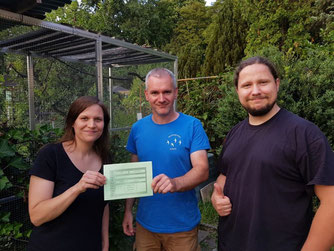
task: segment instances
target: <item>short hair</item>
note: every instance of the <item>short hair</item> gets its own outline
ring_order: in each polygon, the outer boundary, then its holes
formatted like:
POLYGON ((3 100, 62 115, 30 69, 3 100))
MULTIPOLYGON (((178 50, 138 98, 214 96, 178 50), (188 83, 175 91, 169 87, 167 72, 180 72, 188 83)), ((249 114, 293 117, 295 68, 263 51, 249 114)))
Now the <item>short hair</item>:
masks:
POLYGON ((176 78, 175 77, 174 73, 169 70, 165 68, 155 68, 153 69, 147 73, 145 80, 145 88, 147 91, 148 83, 148 79, 152 76, 158 78, 160 78, 165 75, 168 74, 172 80, 173 87, 176 88, 177 88, 176 78))
POLYGON ((277 70, 273 63, 268 59, 260 56, 255 56, 242 61, 239 64, 235 71, 234 76, 234 84, 236 88, 238 88, 238 84, 239 76, 240 72, 246 67, 255 64, 262 64, 266 65, 269 69, 272 75, 275 80, 280 77, 277 70))
POLYGON ((75 140, 75 131, 74 133, 73 125, 78 117, 80 113, 81 113, 86 109, 91 106, 97 104, 102 108, 104 119, 104 126, 102 134, 94 143, 93 146, 94 151, 98 154, 101 159, 103 163, 107 163, 111 161, 109 152, 110 148, 110 144, 109 143, 110 139, 109 132, 109 127, 110 117, 108 111, 106 107, 98 98, 91 96, 83 96, 76 99, 71 105, 67 114, 65 122, 64 133, 59 142, 72 141, 75 143, 74 138, 75 140))

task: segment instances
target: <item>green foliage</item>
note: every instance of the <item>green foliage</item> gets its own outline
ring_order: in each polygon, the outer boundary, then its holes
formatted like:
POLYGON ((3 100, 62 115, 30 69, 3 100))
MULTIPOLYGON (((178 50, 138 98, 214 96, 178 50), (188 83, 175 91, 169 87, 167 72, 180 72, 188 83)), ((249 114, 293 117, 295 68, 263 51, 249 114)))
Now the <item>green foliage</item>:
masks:
POLYGON ((219 101, 217 112, 216 129, 220 144, 219 149, 218 147, 217 152, 220 152, 222 143, 227 134, 232 128, 236 124, 244 119, 248 115, 245 111, 241 106, 237 96, 235 88, 232 81, 233 71, 226 73, 224 84, 220 87, 220 91, 224 94, 223 98, 219 101))
POLYGON ((294 55, 289 52, 285 53, 280 51, 275 47, 269 47, 258 50, 253 54, 265 56, 269 58, 276 64, 281 76, 281 82, 278 100, 279 105, 304 118, 316 124, 324 133, 333 147, 334 145, 334 94, 334 84, 333 80, 334 72, 334 63, 333 65, 334 55, 329 48, 334 44, 332 39, 331 44, 323 45, 312 45, 304 49, 304 56, 297 59, 294 55))
MULTIPOLYGON (((134 241, 134 237, 128 237, 123 233, 122 224, 124 212, 125 200, 114 200, 116 201, 111 201, 109 205, 110 207, 110 241, 111 250, 117 251, 120 250, 132 250, 132 246, 134 241)), ((130 155, 125 148, 126 141, 124 142, 128 135, 128 132, 118 132, 117 134, 113 132, 111 139, 111 150, 113 158, 113 163, 123 163, 130 162, 130 155)))
MULTIPOLYGON (((64 118, 68 108, 75 98, 85 95, 95 95, 95 67, 77 64, 65 64, 56 60, 34 58, 34 89, 36 121, 37 124, 44 124, 53 120, 56 127, 62 127, 64 118)), ((0 121, 12 126, 17 126, 28 125, 28 101, 27 99, 28 93, 25 59, 24 57, 12 54, 8 54, 3 57, 5 70, 3 74, 6 78, 7 82, 12 86, 5 86, 0 83, 0 112, 1 110, 0 121)))
POLYGON ((16 55, 3 55, 1 61, 0 74, 2 74, 4 79, 4 83, 0 81, 0 118, 0 122, 6 122, 9 124, 23 124, 23 123, 27 116, 14 116, 14 110, 18 113, 22 111, 22 110, 26 110, 27 106, 23 106, 16 101, 23 99, 27 99, 27 96, 25 92, 27 84, 24 81, 25 75, 19 74, 17 72, 25 71, 24 65, 22 59, 23 57, 16 55))
MULTIPOLYGON (((138 79, 135 79, 131 87, 130 93, 128 97, 122 100, 122 104, 127 111, 128 111, 128 115, 132 114, 135 118, 137 112, 138 114, 140 111, 143 115, 143 117, 148 115, 151 111, 150 107, 145 97, 145 83, 138 79)), ((136 121, 134 119, 131 124, 136 121)))
POLYGON ((211 202, 204 202, 200 201, 198 205, 201 213, 201 223, 209 224, 215 226, 219 225, 218 224, 218 215, 213 206, 211 202))
POLYGON ((0 172, 0 176, 1 174, 0 183, 0 191, 12 187, 12 185, 6 176, 4 176, 4 173, 1 169, 0 172))
MULTIPOLYGON (((25 128, 9 128, 2 124, 0 131, 0 198, 6 198, 12 196, 16 198, 22 197, 26 207, 29 177, 28 172, 31 165, 36 156, 39 149, 43 146, 59 139, 62 134, 62 130, 58 129, 53 129, 46 125, 42 126, 35 130, 31 131, 25 128)), ((28 216, 28 212, 22 217, 26 219, 23 223, 12 220, 10 211, 3 211, 3 208, 0 213, 0 245, 7 250, 13 250, 17 241, 25 243, 31 232, 31 224, 26 222, 28 216)), ((127 238, 122 232, 121 225, 123 217, 124 207, 124 201, 119 200, 111 203, 111 242, 112 250, 119 250, 122 248, 131 246, 134 238, 127 238)), ((126 135, 113 134, 111 140, 112 146, 111 150, 113 157, 113 163, 130 162, 130 156, 124 147, 125 143, 126 135)), ((18 216, 13 215, 16 219, 18 216)))
POLYGON ((5 250, 13 250, 13 248, 14 244, 12 240, 15 239, 19 239, 23 237, 27 237, 26 234, 25 234, 21 232, 21 228, 24 224, 16 222, 12 223, 10 221, 10 213, 8 212, 0 212, 0 243, 1 247, 5 250))
POLYGON ((310 34, 312 6, 313 0, 301 1, 274 0, 266 1, 257 0, 257 1, 246 0, 246 10, 245 15, 248 15, 248 19, 250 24, 249 31, 247 35, 247 39, 246 54, 252 54, 260 48, 271 46, 274 46, 285 52, 289 51, 299 56, 303 56, 303 50, 311 41, 311 34, 310 34))
POLYGON ((119 132, 117 133, 113 132, 111 138, 111 153, 113 157, 112 162, 115 163, 123 163, 130 162, 130 156, 129 152, 125 149, 126 142, 128 134, 128 131, 124 131, 126 132, 119 132))
POLYGON ((5 110, 5 94, 4 79, 3 75, 0 73, 0 121, 4 120, 6 118, 5 113, 6 115, 5 110))
POLYGON ((121 37, 133 43, 149 45, 158 48, 160 48, 169 41, 173 28, 175 24, 176 14, 173 7, 174 7, 172 3, 168 1, 163 1, 151 0, 145 1, 129 0, 126 5, 127 9, 125 13, 126 17, 120 25, 122 32, 121 37))
POLYGON ((320 51, 312 49, 306 51, 308 56, 303 60, 289 61, 285 67, 280 98, 282 105, 300 116, 313 122, 324 132, 332 146, 334 145, 334 80, 334 70, 334 55, 330 55, 329 53, 324 54, 320 51))
MULTIPOLYGON (((323 47, 313 46, 304 50, 306 56, 297 60, 288 53, 282 53, 276 47, 270 46, 254 52, 254 55, 261 55, 269 58, 274 62, 281 73, 281 83, 278 101, 279 105, 316 124, 324 132, 333 148, 334 145, 334 85, 333 81, 334 77, 334 56, 330 50, 323 47)), ((218 80, 210 81, 199 80, 181 84, 179 84, 179 92, 178 107, 180 111, 193 115, 201 120, 208 135, 214 152, 218 153, 224 138, 230 129, 236 124, 248 115, 241 106, 237 97, 233 83, 233 71, 231 70, 221 76, 218 80)))
MULTIPOLYGON (((329 41, 325 38, 334 30, 334 2, 331 0, 316 0, 314 4, 315 6, 313 9, 312 16, 312 20, 310 30, 311 35, 314 42, 320 44, 325 44, 329 41)), ((334 49, 333 46, 332 49, 334 49)))
POLYGON ((217 137, 217 133, 215 129, 216 123, 216 112, 218 108, 218 100, 222 99, 222 94, 219 90, 219 85, 221 85, 220 79, 212 81, 203 81, 197 80, 184 82, 179 84, 178 107, 177 105, 178 110, 182 112, 193 116, 197 118, 202 122, 211 143, 211 147, 215 148, 216 140, 219 146, 220 141, 217 137))
POLYGON ((189 81, 184 83, 180 83, 179 87, 178 110, 198 118, 202 122, 210 141, 211 147, 215 153, 219 152, 222 143, 224 138, 230 129, 238 122, 246 116, 242 109, 235 93, 234 87, 230 85, 232 76, 232 72, 228 72, 213 80, 201 80, 189 81))
POLYGON ((27 173, 30 166, 35 158, 38 151, 43 145, 53 141, 59 137, 61 130, 57 129, 52 129, 48 126, 42 126, 34 131, 30 131, 25 128, 9 128, 4 125, 0 128, 0 163, 1 167, 0 172, 0 198, 13 195, 27 198, 27 191, 28 177, 27 173))
POLYGON ((134 237, 130 237, 126 236, 123 232, 122 223, 124 214, 124 210, 125 200, 115 200, 110 203, 110 212, 112 216, 112 218, 110 223, 111 227, 110 240, 111 251, 128 250, 132 250, 133 243, 134 241, 134 237))
POLYGON ((63 7, 46 14, 46 20, 48 21, 57 22, 65 24, 69 24, 75 27, 79 27, 84 29, 88 29, 88 28, 92 23, 91 16, 92 18, 92 12, 94 8, 91 8, 90 3, 86 3, 89 1, 82 1, 82 2, 81 6, 77 1, 72 1, 71 4, 68 4, 63 7))
MULTIPOLYGON (((8 128, 4 123, 0 127, 0 198, 4 199, 9 198, 21 198, 20 203, 26 204, 27 200, 28 182, 29 180, 28 171, 40 147, 57 139, 61 135, 61 130, 56 129, 52 129, 48 126, 42 126, 34 131, 30 131, 25 128, 8 128)), ((4 205, 0 205, 0 245, 6 250, 13 250, 16 246, 15 242, 25 242, 30 233, 29 229, 31 225, 25 221, 28 217, 27 210, 20 220, 23 222, 13 221, 10 213, 1 207, 4 205)), ((12 215, 17 219, 19 215, 12 215)))
POLYGON ((43 124, 52 120, 58 122, 58 127, 62 127, 63 123, 63 119, 66 115, 68 108, 73 101, 78 97, 86 95, 95 95, 96 86, 95 67, 86 65, 67 63, 65 64, 59 61, 42 59, 34 59, 35 65, 34 69, 35 83, 34 93, 35 97, 35 105, 37 118, 37 122, 43 124), (59 74, 60 71, 63 74, 59 74))
POLYGON ((244 56, 244 51, 246 44, 246 38, 248 26, 246 21, 242 15, 243 7, 240 1, 228 0, 221 1, 219 0, 214 4, 212 11, 212 21, 205 32, 207 43, 207 45, 203 70, 204 75, 215 75, 220 74, 225 71, 228 67, 233 66, 244 56))
POLYGON ((179 16, 177 24, 173 31, 173 35, 169 44, 164 49, 178 56, 179 60, 178 70, 179 78, 194 77, 200 73, 202 62, 203 64, 206 46, 204 32, 210 21, 210 19, 204 1, 190 1, 185 3, 185 5, 179 9, 179 16))
POLYGON ((128 1, 112 0, 104 1, 83 1, 79 5, 77 1, 73 1, 71 4, 52 12, 47 15, 48 20, 70 24, 74 26, 102 33, 109 36, 125 39, 128 42, 140 44, 144 44, 160 48, 168 42, 175 24, 176 16, 173 3, 169 1, 160 1, 154 0, 142 1, 132 0, 128 1))

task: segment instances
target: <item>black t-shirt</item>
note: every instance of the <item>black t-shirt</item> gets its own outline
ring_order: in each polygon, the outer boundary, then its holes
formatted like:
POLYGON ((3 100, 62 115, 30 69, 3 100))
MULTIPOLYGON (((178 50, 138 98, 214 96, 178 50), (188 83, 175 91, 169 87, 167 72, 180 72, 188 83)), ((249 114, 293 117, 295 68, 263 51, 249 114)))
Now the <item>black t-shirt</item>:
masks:
POLYGON ((241 122, 232 129, 227 136, 218 166, 226 178, 224 194, 230 198, 232 205, 231 215, 219 218, 219 251, 299 251, 306 239, 313 218, 312 205, 313 185, 334 185, 334 155, 323 133, 313 124, 285 110, 281 109, 275 116, 265 123, 258 126, 253 126, 248 123, 248 119, 241 122))
MULTIPOLYGON (((102 247, 102 219, 104 208, 106 204, 103 195, 103 186, 98 189, 88 189, 77 197, 73 203, 65 210, 65 212, 53 220, 45 223, 38 227, 34 227, 29 242, 28 251, 85 251, 101 251, 102 247)), ((48 145, 41 149, 33 166, 30 171, 30 175, 33 175, 55 182, 53 197, 57 196, 61 194, 80 180, 83 174, 81 171, 76 168, 67 155, 61 143, 48 145)))

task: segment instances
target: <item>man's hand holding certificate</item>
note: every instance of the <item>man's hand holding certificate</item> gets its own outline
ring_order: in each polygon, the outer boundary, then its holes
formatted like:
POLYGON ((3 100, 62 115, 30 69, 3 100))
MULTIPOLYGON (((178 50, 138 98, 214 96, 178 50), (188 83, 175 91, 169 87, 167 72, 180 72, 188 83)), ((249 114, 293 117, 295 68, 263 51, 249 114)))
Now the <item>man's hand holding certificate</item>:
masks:
POLYGON ((152 196, 153 192, 151 187, 152 179, 152 161, 146 162, 136 162, 116 164, 111 164, 105 165, 103 170, 104 174, 107 179, 106 183, 104 187, 104 200, 113 200, 120 199, 141 197, 148 196, 152 196))

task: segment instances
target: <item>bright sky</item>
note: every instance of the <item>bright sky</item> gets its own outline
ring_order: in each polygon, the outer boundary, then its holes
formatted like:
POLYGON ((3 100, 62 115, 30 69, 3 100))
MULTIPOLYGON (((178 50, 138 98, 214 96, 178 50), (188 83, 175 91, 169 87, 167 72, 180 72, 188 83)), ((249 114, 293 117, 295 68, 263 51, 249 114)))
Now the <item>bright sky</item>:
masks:
POLYGON ((216 0, 206 0, 206 6, 211 6, 215 1, 216 0))

